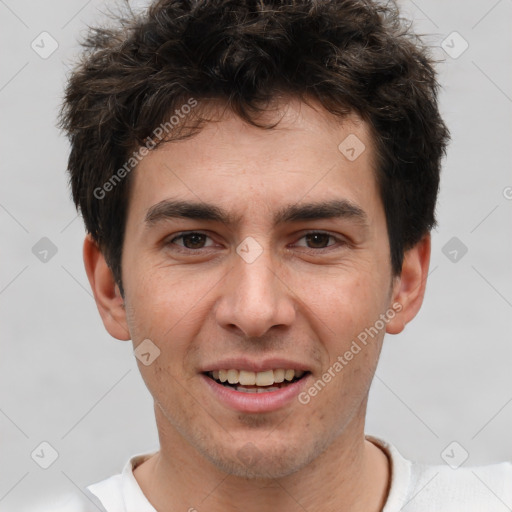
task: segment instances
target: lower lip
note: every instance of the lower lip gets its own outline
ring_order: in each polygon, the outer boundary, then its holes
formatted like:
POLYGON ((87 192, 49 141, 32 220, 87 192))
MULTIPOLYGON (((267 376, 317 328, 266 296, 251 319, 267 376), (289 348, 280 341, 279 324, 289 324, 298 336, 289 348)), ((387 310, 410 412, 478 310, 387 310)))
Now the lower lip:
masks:
POLYGON ((204 374, 200 375, 221 403, 239 412, 252 413, 259 413, 275 411, 288 405, 297 397, 305 386, 309 375, 305 376, 299 380, 282 388, 277 391, 272 391, 261 393, 253 393, 241 392, 220 384, 204 374))

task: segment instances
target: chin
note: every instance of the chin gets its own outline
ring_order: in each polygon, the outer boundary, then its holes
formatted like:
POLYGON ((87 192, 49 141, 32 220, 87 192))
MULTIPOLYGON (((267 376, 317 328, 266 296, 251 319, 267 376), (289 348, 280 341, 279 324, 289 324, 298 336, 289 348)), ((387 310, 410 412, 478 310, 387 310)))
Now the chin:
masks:
POLYGON ((204 454, 218 469, 227 474, 242 478, 249 479, 271 480, 283 478, 291 475, 303 468, 313 460, 317 454, 313 453, 306 453, 304 444, 300 448, 292 447, 281 448, 277 447, 272 447, 266 450, 260 449, 253 444, 248 442, 235 452, 228 455, 227 450, 214 453, 209 452, 204 454))

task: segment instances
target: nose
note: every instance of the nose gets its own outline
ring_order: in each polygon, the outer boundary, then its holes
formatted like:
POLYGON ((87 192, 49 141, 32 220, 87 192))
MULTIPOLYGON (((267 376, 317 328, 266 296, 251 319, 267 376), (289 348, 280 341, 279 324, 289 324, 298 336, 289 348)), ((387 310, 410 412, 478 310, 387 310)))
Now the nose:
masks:
POLYGON ((235 330, 247 337, 261 337, 274 327, 290 326, 294 322, 296 311, 293 293, 283 277, 279 275, 277 266, 270 254, 270 250, 265 249, 255 261, 249 262, 236 254, 234 256, 235 263, 228 275, 216 306, 216 320, 220 326, 231 331, 235 330))

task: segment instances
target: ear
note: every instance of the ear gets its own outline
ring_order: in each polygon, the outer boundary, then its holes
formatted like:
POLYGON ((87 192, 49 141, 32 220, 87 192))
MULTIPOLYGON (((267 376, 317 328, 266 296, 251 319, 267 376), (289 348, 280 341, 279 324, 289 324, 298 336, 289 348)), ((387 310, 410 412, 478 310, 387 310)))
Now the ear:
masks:
POLYGON ((124 306, 124 301, 120 293, 119 288, 115 282, 112 272, 108 266, 105 259, 98 246, 89 233, 84 240, 83 253, 85 268, 90 285, 93 292, 97 307, 107 331, 115 338, 121 340, 130 340, 131 338, 126 319, 126 314, 124 306))
POLYGON ((397 313, 395 317, 389 321, 386 328, 386 332, 390 334, 397 334, 403 331, 406 325, 415 317, 422 305, 427 281, 431 250, 431 238, 430 234, 426 234, 415 246, 405 252, 401 274, 396 278, 393 286, 392 303, 398 306, 394 308, 397 313))

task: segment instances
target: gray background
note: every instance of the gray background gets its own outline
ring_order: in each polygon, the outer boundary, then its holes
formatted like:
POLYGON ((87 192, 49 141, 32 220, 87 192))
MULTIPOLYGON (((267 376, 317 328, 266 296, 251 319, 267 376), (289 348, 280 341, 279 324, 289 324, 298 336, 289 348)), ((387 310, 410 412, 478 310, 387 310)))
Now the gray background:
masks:
MULTIPOLYGON (((81 254, 84 228, 70 200, 65 171, 69 145, 54 125, 69 65, 78 48, 76 41, 88 23, 102 18, 98 9, 113 3, 78 0, 28 1, 0 0, 2 64, 0 68, 1 148, 0 222, 2 237, 0 273, 0 318, 1 340, 0 375, 0 511, 23 511, 60 493, 80 493, 79 488, 119 472, 131 454, 158 449, 151 399, 139 375, 129 342, 114 341, 103 329, 84 271, 81 254), (43 440, 51 444, 58 453, 56 462, 44 471, 30 456, 43 440), (44 60, 30 45, 45 30, 58 42, 58 49, 44 60), (57 247, 57 254, 42 263, 31 250, 45 236, 57 247)), ((443 450, 455 440, 454 455, 461 459, 468 452, 467 466, 512 459, 512 347, 510 329, 512 314, 512 184, 511 161, 512 131, 511 40, 512 0, 462 1, 420 0, 401 2, 403 10, 444 61, 439 67, 442 111, 454 138, 444 165, 438 211, 439 227, 433 234, 431 273, 423 310, 401 335, 387 337, 371 393, 366 431, 393 442, 405 457, 443 465, 443 450), (463 48, 452 32, 458 31, 470 46, 455 59, 439 47, 446 37, 453 55, 463 48), (464 256, 457 245, 443 249, 453 236, 469 250, 464 256)))

